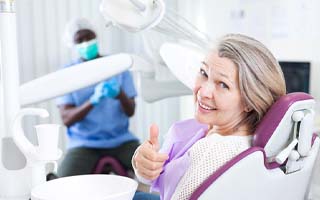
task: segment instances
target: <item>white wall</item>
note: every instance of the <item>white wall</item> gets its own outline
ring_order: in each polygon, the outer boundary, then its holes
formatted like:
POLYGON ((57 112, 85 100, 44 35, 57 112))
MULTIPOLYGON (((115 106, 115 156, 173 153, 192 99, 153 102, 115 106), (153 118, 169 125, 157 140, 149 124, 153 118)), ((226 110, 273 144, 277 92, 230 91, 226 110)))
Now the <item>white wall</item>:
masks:
MULTIPOLYGON (((320 1, 316 0, 270 0, 266 1, 246 0, 199 0, 195 1, 191 0, 178 0, 178 7, 181 14, 198 26, 198 28, 207 33, 214 39, 227 33, 233 32, 246 34, 252 36, 261 41, 271 50, 277 59, 288 61, 309 61, 312 63, 311 70, 311 76, 310 93, 320 102, 320 85, 318 82, 318 77, 320 73, 320 23, 319 25, 320 14, 318 11, 320 7, 320 1)), ((183 98, 181 105, 181 114, 187 116, 191 116, 193 112, 193 108, 189 106, 192 102, 192 97, 187 98, 183 98)))

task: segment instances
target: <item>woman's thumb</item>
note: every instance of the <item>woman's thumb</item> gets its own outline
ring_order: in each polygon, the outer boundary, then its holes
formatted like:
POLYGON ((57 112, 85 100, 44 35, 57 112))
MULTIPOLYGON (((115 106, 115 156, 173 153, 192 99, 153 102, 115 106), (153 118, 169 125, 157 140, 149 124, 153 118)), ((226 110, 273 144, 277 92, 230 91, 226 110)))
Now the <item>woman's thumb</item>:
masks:
POLYGON ((156 124, 152 124, 150 127, 149 137, 149 141, 156 150, 160 149, 159 148, 159 143, 158 139, 159 133, 159 129, 157 125, 156 124))

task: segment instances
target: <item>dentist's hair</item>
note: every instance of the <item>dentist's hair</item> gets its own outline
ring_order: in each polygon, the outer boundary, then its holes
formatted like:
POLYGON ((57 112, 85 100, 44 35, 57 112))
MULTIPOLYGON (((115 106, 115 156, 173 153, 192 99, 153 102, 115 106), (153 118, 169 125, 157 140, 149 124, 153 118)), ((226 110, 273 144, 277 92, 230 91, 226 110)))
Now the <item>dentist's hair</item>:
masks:
POLYGON ((68 47, 72 47, 75 45, 74 38, 75 34, 80 31, 83 30, 88 30, 92 32, 96 35, 96 32, 94 27, 90 21, 88 19, 84 18, 74 18, 67 23, 65 27, 63 39, 63 42, 67 44, 68 47))
POLYGON ((218 44, 217 48, 219 56, 222 57, 227 58, 234 62, 238 68, 240 93, 247 112, 246 117, 240 122, 236 128, 241 125, 246 124, 254 131, 257 125, 269 108, 277 99, 286 94, 286 88, 283 73, 278 62, 269 50, 260 42, 250 37, 239 34, 228 34, 221 38, 218 44))

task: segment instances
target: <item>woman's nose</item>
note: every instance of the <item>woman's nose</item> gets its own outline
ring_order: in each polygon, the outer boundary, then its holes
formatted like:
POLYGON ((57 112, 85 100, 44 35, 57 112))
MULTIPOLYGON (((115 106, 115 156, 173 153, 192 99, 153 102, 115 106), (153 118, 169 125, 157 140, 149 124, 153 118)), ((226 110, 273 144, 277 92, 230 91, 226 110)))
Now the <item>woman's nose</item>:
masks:
POLYGON ((200 89, 200 95, 203 97, 211 98, 213 97, 214 89, 214 85, 210 83, 206 82, 208 83, 204 83, 200 89))

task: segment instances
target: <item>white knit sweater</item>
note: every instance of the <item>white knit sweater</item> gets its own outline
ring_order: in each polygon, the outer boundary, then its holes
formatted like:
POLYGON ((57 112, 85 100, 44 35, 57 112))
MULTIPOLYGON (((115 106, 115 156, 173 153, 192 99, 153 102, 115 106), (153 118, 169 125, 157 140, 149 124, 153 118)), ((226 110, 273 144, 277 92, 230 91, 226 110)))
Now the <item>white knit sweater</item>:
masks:
POLYGON ((189 149, 187 153, 189 154, 191 162, 189 167, 184 175, 181 179, 172 197, 172 200, 184 200, 189 199, 191 195, 201 184, 205 180, 220 167, 237 155, 251 146, 252 136, 222 136, 216 133, 211 133, 211 134, 202 139, 198 141, 189 149))

